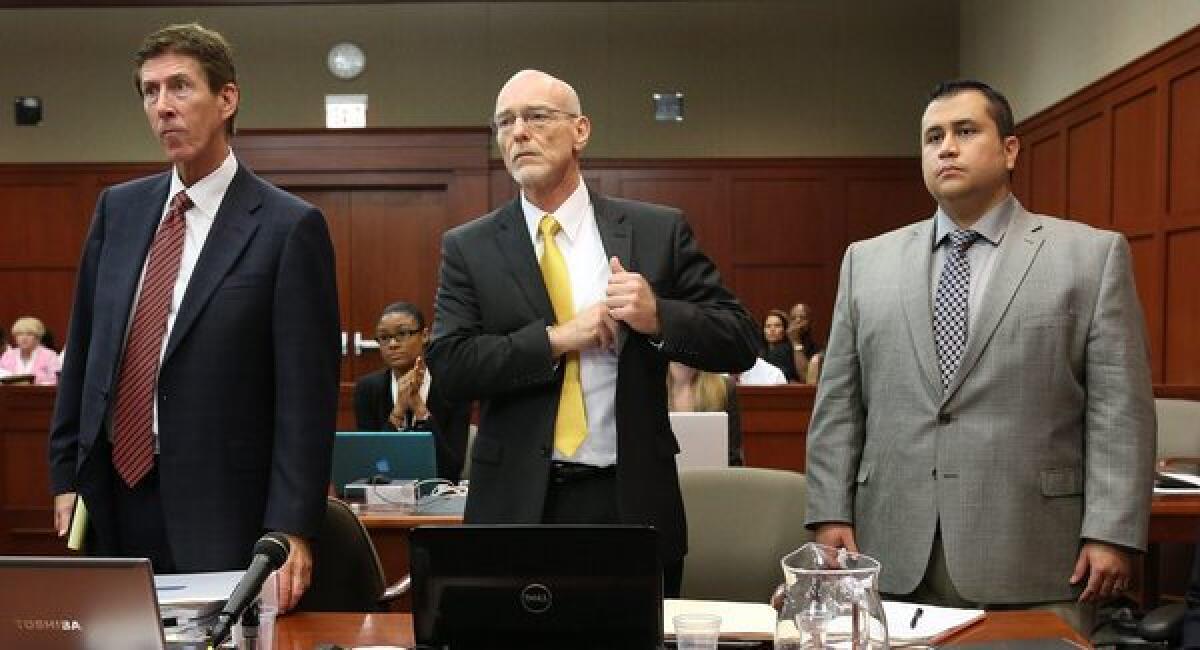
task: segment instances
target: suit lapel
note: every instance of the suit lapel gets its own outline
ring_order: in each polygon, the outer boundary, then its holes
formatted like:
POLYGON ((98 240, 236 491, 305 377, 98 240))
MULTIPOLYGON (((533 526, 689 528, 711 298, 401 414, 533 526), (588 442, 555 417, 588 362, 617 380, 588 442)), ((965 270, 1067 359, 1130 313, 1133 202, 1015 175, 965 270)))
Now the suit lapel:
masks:
MULTIPOLYGON (((136 202, 124 209, 118 208, 120 213, 111 220, 111 232, 107 234, 105 246, 109 248, 113 259, 128 260, 126 264, 109 266, 97 280, 97 292, 109 294, 110 316, 114 336, 108 342, 110 358, 120 359, 126 324, 129 323, 134 307, 135 295, 148 252, 162 216, 170 183, 171 173, 167 172, 162 174, 152 183, 150 191, 139 195, 136 202)), ((114 364, 114 373, 120 365, 114 364)))
POLYGON ((163 359, 163 365, 178 346, 215 290, 237 260, 259 225, 260 218, 256 213, 261 204, 261 195, 254 176, 240 163, 238 171, 226 192, 191 276, 173 326, 163 359))
POLYGON ((506 207, 497 217, 497 245, 508 264, 516 285, 525 297, 528 303, 546 323, 555 323, 556 319, 537 260, 536 252, 529 235, 518 197, 506 207))
POLYGON ((1041 221, 1027 212, 1013 199, 1014 213, 1011 222, 997 251, 992 273, 980 304, 973 330, 969 335, 962 361, 945 395, 946 400, 952 396, 976 364, 990 341, 1041 247, 1044 240, 1041 221))
MULTIPOLYGON (((601 195, 591 192, 591 198, 599 232, 606 255, 606 261, 615 255, 627 271, 637 271, 631 257, 632 243, 631 223, 625 214, 601 195)), ((617 333, 616 350, 619 356, 629 336, 629 327, 622 322, 617 333)))
POLYGON ((919 364, 931 394, 937 396, 942 392, 932 325, 932 296, 930 283, 932 270, 933 218, 921 223, 910 231, 901 259, 903 265, 901 285, 904 309, 919 364))

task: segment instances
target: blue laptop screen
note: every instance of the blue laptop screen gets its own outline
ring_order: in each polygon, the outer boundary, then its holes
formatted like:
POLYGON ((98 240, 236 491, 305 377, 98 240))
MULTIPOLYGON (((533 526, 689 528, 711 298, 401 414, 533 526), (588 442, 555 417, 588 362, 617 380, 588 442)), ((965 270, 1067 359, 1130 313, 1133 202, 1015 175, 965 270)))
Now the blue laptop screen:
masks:
POLYGON ((332 469, 332 483, 338 494, 343 494, 345 486, 356 481, 389 480, 423 480, 437 477, 434 441, 431 432, 390 431, 372 432, 337 432, 334 445, 332 469))

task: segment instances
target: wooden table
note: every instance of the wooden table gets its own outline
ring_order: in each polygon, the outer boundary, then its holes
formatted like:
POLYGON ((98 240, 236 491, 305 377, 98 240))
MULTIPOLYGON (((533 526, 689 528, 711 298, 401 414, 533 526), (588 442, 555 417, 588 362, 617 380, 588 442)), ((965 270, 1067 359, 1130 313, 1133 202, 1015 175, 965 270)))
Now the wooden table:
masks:
MULTIPOLYGON (((413 646, 412 615, 405 613, 364 614, 332 613, 305 613, 291 615, 279 619, 273 632, 273 648, 280 650, 310 650, 319 643, 334 643, 346 647, 361 645, 382 645, 413 646)), ((951 645, 972 642, 1048 638, 1068 639, 1084 648, 1092 646, 1054 613, 1042 611, 1023 611, 1019 612, 989 612, 982 622, 958 633, 946 642, 951 645)))
POLYGON ((1149 542, 1145 559, 1143 578, 1143 605, 1147 608, 1158 606, 1161 594, 1160 575, 1162 563, 1161 543, 1196 544, 1200 539, 1200 495, 1156 495, 1152 501, 1148 537, 1149 542))

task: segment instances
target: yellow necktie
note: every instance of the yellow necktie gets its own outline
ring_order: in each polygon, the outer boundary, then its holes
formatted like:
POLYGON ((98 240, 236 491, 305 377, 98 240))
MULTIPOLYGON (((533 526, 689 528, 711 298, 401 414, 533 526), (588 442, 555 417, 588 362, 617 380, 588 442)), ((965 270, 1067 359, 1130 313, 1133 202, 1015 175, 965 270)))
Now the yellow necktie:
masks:
MULTIPOLYGON (((556 418, 554 441, 555 449, 567 456, 573 456, 587 435, 587 424, 581 384, 579 352, 569 352, 566 356, 564 376, 556 418)), ((540 265, 543 277, 558 323, 564 323, 572 319, 575 314, 569 275, 564 258, 555 241, 555 236, 562 227, 552 215, 546 214, 539 225, 544 247, 540 265)))

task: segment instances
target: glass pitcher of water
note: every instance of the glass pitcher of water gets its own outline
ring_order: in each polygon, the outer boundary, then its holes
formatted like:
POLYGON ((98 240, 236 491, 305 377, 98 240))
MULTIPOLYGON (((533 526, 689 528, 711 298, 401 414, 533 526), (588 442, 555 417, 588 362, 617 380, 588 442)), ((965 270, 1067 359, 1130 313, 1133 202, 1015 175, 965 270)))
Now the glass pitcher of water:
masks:
POLYGON ((885 649, 889 647, 886 619, 878 589, 879 562, 871 557, 858 553, 810 542, 782 558, 781 563, 785 577, 784 601, 778 615, 775 636, 775 650, 866 650, 885 649))

